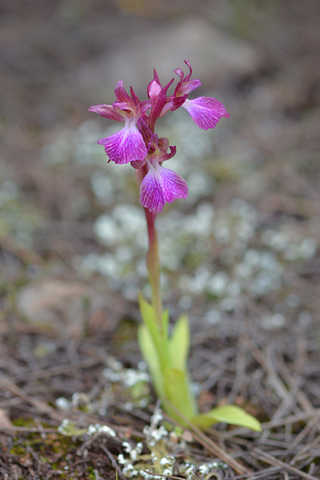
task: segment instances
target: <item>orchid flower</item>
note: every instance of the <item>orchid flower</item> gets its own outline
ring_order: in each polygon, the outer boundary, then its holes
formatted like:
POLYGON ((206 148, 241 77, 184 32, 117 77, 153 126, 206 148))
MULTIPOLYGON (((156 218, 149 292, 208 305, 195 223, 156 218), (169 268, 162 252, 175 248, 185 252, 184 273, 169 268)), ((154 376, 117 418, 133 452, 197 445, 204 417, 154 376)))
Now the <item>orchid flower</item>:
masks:
POLYGON ((115 91, 117 101, 110 105, 105 104, 92 106, 89 110, 109 119, 124 123, 124 127, 116 133, 105 138, 98 140, 98 144, 103 145, 110 161, 120 164, 130 163, 138 171, 137 176, 140 187, 140 200, 143 206, 151 212, 161 212, 166 203, 170 203, 179 198, 188 198, 188 189, 186 181, 175 172, 162 166, 162 162, 174 156, 176 148, 171 146, 168 154, 169 139, 158 139, 154 132, 156 121, 167 113, 182 107, 186 109, 195 123, 204 130, 215 127, 222 117, 230 117, 224 106, 216 99, 209 97, 200 97, 189 100, 188 95, 202 84, 198 79, 191 79, 192 69, 189 62, 185 60, 190 72, 185 76, 183 70, 179 68, 174 71, 180 78, 172 96, 167 94, 169 88, 175 79, 171 79, 163 88, 156 70, 154 70, 154 77, 148 85, 147 94, 149 99, 141 102, 130 86, 131 97, 126 91, 122 81, 118 82, 115 91))
POLYGON ((109 119, 122 122, 125 121, 125 127, 118 132, 108 137, 98 140, 98 143, 104 146, 109 159, 117 164, 124 164, 136 160, 143 160, 147 153, 147 149, 142 136, 137 127, 138 120, 144 116, 146 110, 152 106, 152 102, 141 102, 131 87, 131 91, 132 99, 125 90, 122 81, 118 81, 114 94, 118 100, 111 105, 101 105, 91 106, 89 110, 109 119))
POLYGON ((169 142, 167 138, 163 138, 158 141, 158 135, 153 135, 152 140, 149 144, 149 150, 146 159, 147 172, 140 185, 140 200, 143 206, 151 212, 161 212, 166 202, 171 204, 175 199, 188 197, 188 189, 186 181, 175 172, 161 166, 162 162, 173 157, 177 149, 174 147, 170 147, 171 152, 167 154, 167 150, 169 142))

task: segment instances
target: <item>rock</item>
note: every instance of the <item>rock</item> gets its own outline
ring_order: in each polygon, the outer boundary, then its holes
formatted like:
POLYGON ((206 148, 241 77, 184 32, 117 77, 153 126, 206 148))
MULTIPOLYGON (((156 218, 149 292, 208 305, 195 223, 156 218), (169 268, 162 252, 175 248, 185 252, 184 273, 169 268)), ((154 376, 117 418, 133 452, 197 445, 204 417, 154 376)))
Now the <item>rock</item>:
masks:
POLYGON ((117 321, 124 315, 124 303, 114 294, 101 293, 93 288, 84 283, 77 281, 70 281, 53 278, 49 278, 39 282, 35 282, 24 287, 19 293, 17 303, 18 308, 30 324, 47 327, 58 333, 68 336, 80 336, 87 328, 95 330, 108 331, 113 330, 117 321))

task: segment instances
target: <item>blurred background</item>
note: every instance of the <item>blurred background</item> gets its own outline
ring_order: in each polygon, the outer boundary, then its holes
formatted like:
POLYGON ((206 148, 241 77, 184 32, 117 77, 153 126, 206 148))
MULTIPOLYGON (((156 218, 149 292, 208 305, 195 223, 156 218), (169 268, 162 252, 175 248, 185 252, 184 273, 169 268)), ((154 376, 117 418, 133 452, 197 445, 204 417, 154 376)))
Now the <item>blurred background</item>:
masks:
POLYGON ((320 6, 318 0, 267 0, 171 0, 2 0, 0 4, 1 130, 0 211, 1 281, 5 311, 30 324, 70 325, 70 332, 81 330, 84 317, 105 326, 126 314, 136 317, 135 302, 140 287, 148 294, 145 265, 146 239, 144 220, 132 167, 107 164, 106 154, 96 141, 118 129, 118 125, 88 112, 90 105, 114 102, 114 86, 120 78, 128 89, 131 84, 141 99, 146 99, 146 88, 155 66, 164 85, 174 76, 173 70, 189 60, 202 85, 195 94, 214 96, 225 105, 232 118, 222 120, 214 131, 200 131, 185 111, 178 111, 158 121, 158 133, 167 136, 178 152, 169 165, 188 180, 190 197, 167 207, 159 220, 164 295, 175 316, 176 310, 191 310, 194 320, 212 326, 247 305, 263 328, 285 328, 293 323, 310 324, 318 307, 319 257, 317 253, 320 231, 319 159, 320 83, 320 6), (83 308, 83 298, 89 299, 87 308, 83 308))

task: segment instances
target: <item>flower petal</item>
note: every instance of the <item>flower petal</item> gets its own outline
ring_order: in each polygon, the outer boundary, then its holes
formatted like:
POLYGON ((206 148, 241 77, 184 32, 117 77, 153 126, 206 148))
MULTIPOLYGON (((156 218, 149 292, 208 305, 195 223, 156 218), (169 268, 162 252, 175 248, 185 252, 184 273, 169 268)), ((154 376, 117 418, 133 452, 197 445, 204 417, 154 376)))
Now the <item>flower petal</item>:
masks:
POLYGON ((120 121, 124 121, 125 117, 119 114, 115 111, 114 107, 110 105, 103 104, 101 105, 90 106, 89 111, 96 113, 103 117, 113 120, 120 121))
POLYGON ((222 103, 215 99, 210 97, 199 97, 192 100, 186 100, 182 106, 187 110, 195 123, 202 129, 207 130, 210 128, 214 128, 222 117, 230 117, 222 103))
POLYGON ((116 97, 119 102, 126 102, 130 104, 132 104, 132 100, 128 93, 126 91, 123 84, 123 81, 118 81, 115 90, 115 95, 116 97))
POLYGON ((155 169, 149 162, 149 171, 142 181, 140 187, 140 200, 143 206, 152 212, 154 211, 161 212, 166 202, 170 203, 179 198, 188 198, 188 189, 186 181, 175 172, 157 165, 155 169))
POLYGON ((165 204, 165 200, 164 195, 162 191, 160 180, 156 170, 151 166, 149 169, 149 171, 142 181, 140 187, 140 200, 142 204, 145 208, 148 208, 150 212, 155 212, 153 211, 161 212, 165 204))
POLYGON ((176 199, 181 198, 186 199, 188 196, 188 187, 186 181, 175 172, 169 169, 159 166, 157 168, 160 175, 161 180, 162 184, 162 188, 164 195, 165 199, 168 203, 172 203, 176 199))
POLYGON ((156 121, 160 116, 162 114, 162 110, 167 101, 167 91, 169 87, 170 87, 174 80, 173 78, 170 82, 164 86, 157 96, 155 100, 149 116, 149 125, 151 129, 154 129, 154 126, 156 121))
POLYGON ((154 79, 149 83, 147 91, 148 97, 153 101, 155 100, 162 89, 160 82, 159 84, 156 79, 154 79))
POLYGON ((132 123, 130 126, 126 126, 118 132, 108 137, 99 140, 97 143, 103 145, 110 160, 115 162, 117 164, 123 164, 138 160, 143 160, 147 154, 147 150, 142 136, 135 126, 132 123))
POLYGON ((183 81, 178 84, 175 90, 175 95, 178 96, 182 96, 188 94, 192 91, 199 87, 201 84, 200 80, 196 79, 192 79, 194 80, 187 81, 183 81))

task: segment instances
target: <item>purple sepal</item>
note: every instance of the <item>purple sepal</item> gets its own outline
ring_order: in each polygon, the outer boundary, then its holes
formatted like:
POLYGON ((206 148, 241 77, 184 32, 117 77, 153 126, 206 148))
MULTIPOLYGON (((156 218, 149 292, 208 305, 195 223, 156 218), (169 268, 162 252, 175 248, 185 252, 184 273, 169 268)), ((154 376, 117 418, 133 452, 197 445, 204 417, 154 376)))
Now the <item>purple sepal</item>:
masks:
POLYGON ((168 84, 164 86, 158 95, 151 110, 149 118, 149 124, 151 129, 154 129, 154 126, 156 121, 160 116, 162 110, 167 100, 167 98, 166 94, 168 89, 173 82, 174 80, 173 78, 168 84))
POLYGON ((156 69, 154 69, 154 77, 152 81, 149 84, 147 88, 147 92, 148 96, 152 101, 156 100, 156 99, 160 92, 162 88, 156 69))
POLYGON ((179 76, 180 76, 180 80, 175 89, 174 96, 176 97, 185 95, 189 93, 197 88, 201 85, 201 82, 197 79, 195 79, 191 81, 190 80, 192 73, 191 63, 185 60, 185 64, 188 66, 189 70, 189 74, 185 77, 183 70, 179 68, 174 70, 175 73, 179 76))
POLYGON ((123 83, 123 81, 118 81, 115 90, 115 95, 119 103, 120 102, 125 102, 131 104, 133 102, 131 98, 124 88, 123 83))
POLYGON ((151 212, 161 212, 166 202, 171 203, 176 199, 181 198, 188 198, 188 189, 186 181, 175 172, 164 168, 157 164, 155 169, 149 162, 149 171, 142 181, 140 187, 140 200, 143 206, 151 212))
POLYGON ((201 84, 200 80, 196 79, 186 82, 184 81, 179 87, 177 86, 175 93, 175 95, 179 95, 180 96, 188 94, 192 91, 199 87, 201 84))
POLYGON ((173 111, 181 107, 184 103, 188 97, 188 96, 186 93, 185 95, 178 97, 173 98, 172 103, 171 111, 173 111))
POLYGON ((142 136, 146 145, 150 142, 151 137, 154 135, 152 131, 147 124, 142 118, 139 118, 137 124, 138 129, 142 136))
POLYGON ((214 128, 222 117, 226 117, 229 118, 230 116, 226 111, 224 105, 217 100, 213 98, 209 97, 199 97, 192 100, 186 100, 182 106, 188 111, 193 120, 201 129, 206 130, 210 128, 214 128))
POLYGON ((90 106, 89 111, 96 113, 103 117, 113 120, 118 121, 124 121, 125 117, 115 111, 113 106, 104 104, 100 105, 90 106))
POLYGON ((147 100, 140 103, 140 110, 143 114, 144 113, 151 108, 152 108, 153 104, 153 102, 149 100, 147 100))
POLYGON ((137 108, 139 106, 141 102, 140 101, 138 97, 135 93, 132 87, 130 87, 131 96, 137 108))
POLYGON ((108 137, 98 140, 97 144, 103 145, 110 160, 115 162, 117 164, 124 164, 138 160, 143 160, 147 154, 147 150, 143 138, 141 134, 133 124, 126 126, 118 132, 108 137))

